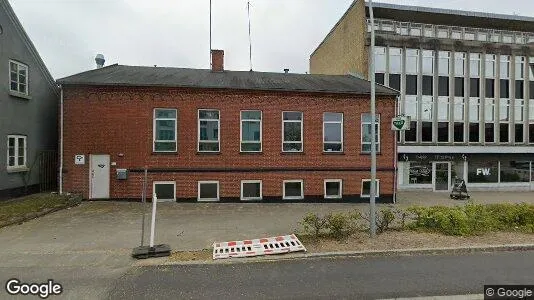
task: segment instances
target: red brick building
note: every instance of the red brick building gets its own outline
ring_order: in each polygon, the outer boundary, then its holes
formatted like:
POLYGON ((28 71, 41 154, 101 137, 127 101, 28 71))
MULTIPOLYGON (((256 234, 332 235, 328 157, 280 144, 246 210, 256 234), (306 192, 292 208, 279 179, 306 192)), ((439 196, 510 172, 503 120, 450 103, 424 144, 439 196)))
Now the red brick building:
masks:
MULTIPOLYGON (((148 173, 148 196, 155 189, 159 199, 182 201, 299 201, 317 202, 338 201, 366 201, 365 194, 369 195, 370 159, 370 82, 351 76, 225 71, 222 66, 222 52, 211 70, 112 65, 60 79, 63 101, 63 155, 62 190, 68 192, 80 192, 88 199, 140 199, 145 165, 148 173)), ((379 117, 379 152, 377 156, 377 177, 379 181, 379 201, 391 202, 394 194, 395 156, 395 134, 390 128, 390 120, 395 114, 396 91, 377 85, 377 113, 379 117)))

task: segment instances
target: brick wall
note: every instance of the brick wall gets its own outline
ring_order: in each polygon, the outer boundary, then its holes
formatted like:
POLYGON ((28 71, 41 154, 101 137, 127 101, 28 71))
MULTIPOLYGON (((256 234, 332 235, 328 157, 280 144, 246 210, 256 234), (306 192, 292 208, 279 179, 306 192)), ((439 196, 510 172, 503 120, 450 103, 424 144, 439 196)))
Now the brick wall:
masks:
MULTIPOLYGON (((323 179, 343 179, 343 194, 357 196, 361 190, 361 179, 369 177, 370 155, 361 153, 360 114, 369 111, 368 96, 335 95, 319 94, 197 90, 164 88, 101 87, 64 87, 64 191, 82 192, 85 198, 89 198, 89 154, 109 154, 116 166, 111 167, 110 198, 139 198, 141 194, 141 183, 142 173, 130 172, 128 180, 122 181, 114 179, 116 168, 141 169, 146 166, 151 170, 149 177, 150 196, 153 180, 176 181, 176 196, 180 199, 197 199, 197 180, 220 180, 220 198, 235 198, 240 196, 240 180, 263 179, 263 198, 280 198, 282 193, 282 179, 303 179, 305 196, 323 196, 323 179), (170 154, 153 153, 153 108, 176 108, 178 112, 177 121, 178 151, 170 154), (197 112, 198 108, 220 109, 220 154, 197 153, 197 112), (240 154, 240 110, 261 110, 263 114, 263 152, 259 154, 240 154), (303 111, 304 153, 290 154, 281 152, 282 111, 303 111), (322 123, 323 112, 344 112, 344 154, 323 154, 322 123), (86 165, 74 165, 75 154, 86 154, 86 165), (157 172, 153 169, 173 169, 173 172, 157 172)), ((377 112, 381 114, 381 152, 377 157, 381 195, 393 194, 394 134, 390 128, 390 122, 395 110, 394 97, 377 100, 377 112)))

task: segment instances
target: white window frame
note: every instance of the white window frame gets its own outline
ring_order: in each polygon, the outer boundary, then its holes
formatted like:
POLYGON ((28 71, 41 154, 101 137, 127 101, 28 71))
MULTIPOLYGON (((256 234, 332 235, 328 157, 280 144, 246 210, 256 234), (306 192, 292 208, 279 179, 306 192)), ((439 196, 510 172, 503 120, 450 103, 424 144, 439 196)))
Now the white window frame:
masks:
POLYGON ((6 166, 7 170, 15 170, 26 169, 27 167, 27 136, 23 135, 9 135, 7 136, 6 147, 6 166), (12 166, 9 165, 9 141, 10 139, 14 139, 14 163, 16 163, 12 166), (20 157, 19 148, 19 141, 20 137, 24 139, 24 151, 23 155, 24 161, 23 165, 18 164, 18 161, 20 157))
POLYGON ((261 153, 263 148, 262 147, 262 140, 263 136, 262 132, 263 114, 261 110, 241 110, 240 113, 240 152, 246 152, 261 153), (246 143, 255 144, 259 142, 255 141, 243 141, 243 122, 259 122, 260 126, 259 125, 260 131, 260 140, 259 138, 260 150, 258 151, 254 151, 244 150, 242 149, 243 143, 248 144, 246 143), (260 119, 243 119, 242 117, 242 113, 244 112, 260 112, 260 119))
POLYGON ((12 92, 23 95, 29 95, 29 84, 28 86, 29 80, 29 69, 28 65, 22 63, 15 60, 9 60, 9 67, 8 65, 9 73, 9 90, 12 92), (11 81, 12 83, 11 76, 12 71, 11 68, 11 64, 13 64, 17 65, 17 72, 16 70, 17 76, 17 82, 16 80, 17 86, 17 90, 12 90, 11 87, 11 81), (26 75, 25 82, 23 83, 26 87, 25 92, 20 92, 20 88, 21 82, 19 82, 19 70, 22 68, 26 70, 26 75))
POLYGON ((325 179, 324 182, 324 198, 327 199, 339 199, 343 197, 343 186, 342 179, 325 179), (327 189, 326 187, 327 183, 332 183, 330 182, 339 183, 339 194, 337 195, 327 195, 327 189))
POLYGON ((156 194, 156 185, 163 184, 172 184, 174 188, 173 187, 174 194, 173 192, 174 198, 172 199, 162 199, 158 198, 157 200, 159 201, 166 202, 175 202, 176 200, 176 182, 174 181, 153 181, 153 194, 156 194))
POLYGON ((344 150, 344 113, 340 112, 325 112, 323 114, 323 152, 328 153, 342 153, 344 150), (341 128, 341 141, 339 142, 329 142, 325 141, 325 125, 327 124, 339 124, 341 128), (324 120, 325 116, 326 113, 332 113, 341 114, 341 121, 326 121, 324 120), (328 144, 338 144, 342 145, 340 151, 326 151, 325 148, 325 144, 328 144))
POLYGON ((221 129, 220 122, 221 114, 219 109, 208 109, 210 108, 202 109, 202 108, 197 110, 197 150, 198 152, 209 153, 219 153, 221 150, 220 140, 221 134, 221 129), (218 133, 217 141, 207 140, 201 140, 200 137, 200 125, 201 121, 217 121, 217 125, 218 133), (200 116, 200 112, 203 111, 217 111, 219 115, 219 119, 201 119, 200 116), (218 145, 218 151, 204 150, 200 150, 200 143, 210 143, 214 144, 217 143, 218 145))
MULTIPOLYGON (((363 194, 363 190, 364 182, 369 182, 372 180, 370 179, 362 179, 361 184, 361 190, 360 197, 363 198, 370 198, 370 196, 369 194, 365 195, 363 194)), ((380 179, 376 179, 376 191, 377 191, 375 196, 378 197, 380 196, 380 179)))
POLYGON ((283 188, 283 199, 286 200, 299 200, 304 199, 304 187, 303 180, 284 180, 282 190, 283 188), (301 196, 286 196, 286 192, 285 185, 287 183, 294 183, 292 182, 297 182, 301 184, 301 196))
MULTIPOLYGON (((364 126, 367 125, 371 124, 372 126, 371 122, 364 122, 364 115, 369 114, 370 116, 370 113, 362 113, 360 117, 361 119, 361 128, 360 126, 361 132, 360 136, 361 138, 361 147, 360 149, 362 153, 371 153, 372 147, 371 149, 371 146, 369 151, 364 151, 362 146, 367 144, 371 145, 372 142, 364 142, 363 137, 364 137, 363 130, 364 126)), ((378 127, 375 133, 378 137, 376 141, 377 149, 377 153, 381 153, 381 138, 380 129, 381 127, 380 114, 377 114, 375 121, 377 122, 378 127)))
POLYGON ((177 134, 178 136, 177 127, 177 119, 178 113, 177 109, 171 108, 154 108, 153 111, 153 152, 155 152, 172 153, 177 152, 177 134), (157 131, 156 130, 156 124, 158 120, 167 121, 174 121, 174 141, 168 140, 156 140, 157 131), (174 142, 175 144, 175 149, 171 151, 168 151, 156 150, 156 143, 158 142, 174 142), (159 110, 174 110, 175 112, 175 118, 157 118, 156 115, 156 111, 159 110))
POLYGON ((282 114, 282 152, 291 153, 300 153, 304 151, 303 135, 304 121, 304 113, 301 111, 283 111, 282 114), (294 123, 292 122, 296 123, 300 122, 301 124, 300 141, 285 141, 285 124, 288 123, 294 123), (301 120, 284 120, 284 113, 293 113, 291 112, 296 112, 301 114, 301 120), (287 144, 285 143, 293 144, 300 143, 302 148, 298 151, 294 151, 284 150, 284 144, 287 144))
POLYGON ((264 199, 261 197, 263 196, 262 191, 263 188, 262 184, 262 180, 241 180, 241 189, 240 198, 242 201, 253 200, 260 200, 264 199), (243 191, 243 187, 245 183, 246 184, 249 183, 254 184, 259 183, 260 191, 259 197, 244 197, 243 191))
POLYGON ((198 181, 197 188, 197 201, 202 202, 210 202, 219 201, 220 199, 220 186, 219 181, 198 181), (200 198, 200 188, 202 184, 217 184, 217 197, 215 198, 200 198))

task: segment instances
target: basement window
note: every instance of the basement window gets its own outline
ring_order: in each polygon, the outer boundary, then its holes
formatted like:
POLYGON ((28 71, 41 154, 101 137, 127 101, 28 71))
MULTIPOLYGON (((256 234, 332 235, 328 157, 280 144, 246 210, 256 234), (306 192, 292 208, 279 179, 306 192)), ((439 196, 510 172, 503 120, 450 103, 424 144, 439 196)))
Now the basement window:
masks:
MULTIPOLYGON (((360 197, 364 198, 368 198, 370 197, 371 185, 371 180, 369 179, 362 179, 361 189, 361 193, 360 197)), ((379 197, 380 186, 380 182, 379 179, 376 179, 376 185, 375 189, 376 193, 375 192, 376 197, 379 197)))
POLYGON ((286 180, 284 181, 283 182, 283 199, 302 199, 304 198, 303 193, 303 180, 286 180))
POLYGON ((176 183, 173 181, 157 181, 153 182, 153 189, 158 201, 174 201, 176 200, 175 195, 175 191, 176 183))
POLYGON ((324 181, 324 198, 332 199, 332 198, 336 199, 342 198, 342 180, 340 179, 327 179, 325 180, 324 181))
POLYGON ((198 184, 198 201, 219 201, 219 181, 199 181, 198 184))
POLYGON ((241 183, 241 200, 261 200, 262 198, 262 181, 260 180, 242 180, 241 183))

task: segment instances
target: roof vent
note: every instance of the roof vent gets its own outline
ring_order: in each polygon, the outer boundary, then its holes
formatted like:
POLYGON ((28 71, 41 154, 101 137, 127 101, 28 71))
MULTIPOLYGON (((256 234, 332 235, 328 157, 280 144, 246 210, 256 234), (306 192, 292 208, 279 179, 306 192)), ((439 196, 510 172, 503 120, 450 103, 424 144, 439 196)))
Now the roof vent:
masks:
POLYGON ((103 54, 97 54, 95 58, 96 66, 97 70, 98 69, 103 67, 105 62, 105 58, 104 58, 103 54))
POLYGON ((289 73, 289 69, 287 68, 285 68, 284 71, 285 74, 288 74, 289 73))

